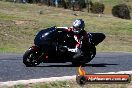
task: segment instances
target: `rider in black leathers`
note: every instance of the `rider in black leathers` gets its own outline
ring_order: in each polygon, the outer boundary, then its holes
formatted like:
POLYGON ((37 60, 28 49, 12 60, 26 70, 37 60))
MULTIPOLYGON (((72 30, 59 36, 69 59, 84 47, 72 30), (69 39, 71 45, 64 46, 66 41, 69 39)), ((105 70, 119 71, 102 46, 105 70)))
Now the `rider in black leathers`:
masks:
POLYGON ((73 35, 73 36, 77 43, 75 47, 76 54, 72 57, 74 58, 78 58, 82 56, 88 56, 89 53, 88 52, 90 49, 90 43, 89 38, 86 31, 84 30, 85 24, 83 20, 82 19, 78 19, 73 22, 73 27, 71 27, 67 29, 62 29, 59 31, 65 31, 72 35, 73 35))

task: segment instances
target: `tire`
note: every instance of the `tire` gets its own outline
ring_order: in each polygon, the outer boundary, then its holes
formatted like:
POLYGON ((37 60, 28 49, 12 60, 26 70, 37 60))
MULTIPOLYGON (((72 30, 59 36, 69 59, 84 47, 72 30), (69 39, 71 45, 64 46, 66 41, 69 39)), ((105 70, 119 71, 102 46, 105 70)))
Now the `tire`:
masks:
POLYGON ((85 66, 85 64, 89 62, 95 57, 96 53, 96 47, 94 46, 92 46, 90 53, 89 51, 89 56, 84 57, 86 56, 82 57, 81 56, 78 60, 76 59, 72 61, 72 65, 77 66, 81 66, 79 65, 85 66), (83 60, 84 60, 84 61, 83 62, 83 60))
POLYGON ((96 47, 94 46, 92 46, 90 53, 90 55, 88 59, 87 58, 87 62, 89 62, 95 57, 96 53, 96 47))
POLYGON ((37 59, 36 53, 30 50, 27 50, 23 56, 23 63, 27 66, 25 67, 30 67, 37 66, 39 63, 38 64, 36 59, 37 59))

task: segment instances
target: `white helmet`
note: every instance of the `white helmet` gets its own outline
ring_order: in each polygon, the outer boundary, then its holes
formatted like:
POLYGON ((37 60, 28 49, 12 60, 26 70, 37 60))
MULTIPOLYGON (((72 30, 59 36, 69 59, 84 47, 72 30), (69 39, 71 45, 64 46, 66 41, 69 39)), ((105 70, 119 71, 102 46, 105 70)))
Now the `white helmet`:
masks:
POLYGON ((73 24, 73 31, 79 34, 83 29, 84 31, 85 24, 83 20, 82 19, 78 19, 74 21, 73 24))

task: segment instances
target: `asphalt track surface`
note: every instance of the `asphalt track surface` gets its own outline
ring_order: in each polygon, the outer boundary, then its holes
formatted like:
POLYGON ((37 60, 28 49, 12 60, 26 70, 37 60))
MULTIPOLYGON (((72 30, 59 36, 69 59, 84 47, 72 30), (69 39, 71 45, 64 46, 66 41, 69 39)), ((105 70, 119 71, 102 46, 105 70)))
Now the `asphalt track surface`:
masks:
MULTIPOLYGON (((39 66, 35 67, 26 67, 23 63, 22 58, 22 54, 0 54, 0 82, 12 81, 21 80, 35 79, 44 78, 54 77, 69 76, 76 75, 78 67, 72 66, 70 62, 66 63, 41 63, 39 66)), ((110 72, 127 71, 132 71, 132 53, 114 52, 106 52, 100 53, 98 51, 96 56, 90 63, 86 64, 87 65, 83 68, 87 71, 86 72, 91 74, 94 73, 103 73, 110 72)))

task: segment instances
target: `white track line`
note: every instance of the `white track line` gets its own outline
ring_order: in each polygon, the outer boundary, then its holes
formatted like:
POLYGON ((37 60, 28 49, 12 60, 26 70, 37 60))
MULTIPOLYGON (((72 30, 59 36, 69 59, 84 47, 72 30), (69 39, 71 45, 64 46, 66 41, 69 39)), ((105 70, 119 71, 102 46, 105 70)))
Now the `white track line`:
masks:
MULTIPOLYGON (((72 80, 76 80, 76 75, 72 75, 74 76, 70 76, 56 77, 45 78, 35 79, 24 80, 10 81, 4 82, 0 82, 0 88, 7 87, 11 87, 11 86, 23 84, 24 85, 32 83, 37 83, 46 82, 50 82, 61 81, 72 80)), ((132 71, 120 71, 118 72, 114 72, 100 73, 94 73, 97 74, 132 74, 132 71)))
POLYGON ((132 54, 132 52, 128 52, 120 51, 101 51, 97 53, 125 53, 132 54))
POLYGON ((94 73, 97 74, 132 74, 132 71, 119 71, 117 72, 113 72, 101 73, 94 73))

